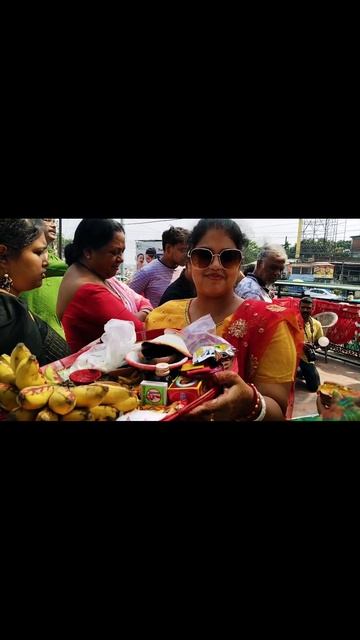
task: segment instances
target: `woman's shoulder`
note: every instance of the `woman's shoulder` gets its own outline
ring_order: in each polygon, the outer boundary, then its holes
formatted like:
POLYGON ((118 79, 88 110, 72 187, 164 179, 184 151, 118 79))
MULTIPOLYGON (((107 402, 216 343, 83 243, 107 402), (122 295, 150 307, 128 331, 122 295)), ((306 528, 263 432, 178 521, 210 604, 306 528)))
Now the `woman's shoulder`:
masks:
POLYGON ((27 307, 25 302, 19 298, 13 295, 10 295, 6 293, 0 292, 0 312, 2 315, 6 309, 7 314, 12 311, 15 313, 19 308, 23 308, 27 311, 27 307))
POLYGON ((183 299, 181 300, 175 300, 169 301, 151 311, 148 315, 145 322, 147 328, 164 328, 164 327, 181 329, 186 323, 185 313, 190 299, 183 299))
POLYGON ((190 299, 191 298, 186 298, 188 299, 181 299, 173 300, 166 302, 162 305, 158 307, 154 310, 157 311, 165 313, 168 313, 173 310, 178 311, 181 309, 185 309, 190 299))
POLYGON ((290 309, 283 305, 278 301, 268 302, 260 300, 252 299, 245 299, 239 305, 237 311, 234 313, 239 313, 241 312, 249 314, 256 313, 256 317, 260 313, 271 315, 276 315, 280 314, 285 316, 289 314, 289 311, 293 315, 295 315, 294 309, 290 309))

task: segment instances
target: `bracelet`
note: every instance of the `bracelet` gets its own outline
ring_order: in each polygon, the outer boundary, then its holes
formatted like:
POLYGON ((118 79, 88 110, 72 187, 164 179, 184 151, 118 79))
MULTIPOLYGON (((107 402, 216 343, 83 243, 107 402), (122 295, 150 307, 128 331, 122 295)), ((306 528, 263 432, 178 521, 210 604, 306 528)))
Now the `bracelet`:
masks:
POLYGON ((251 383, 247 385, 252 388, 253 392, 253 401, 255 404, 252 410, 249 415, 243 418, 245 420, 254 420, 254 419, 257 414, 261 404, 261 398, 258 390, 255 386, 255 385, 251 383))
POLYGON ((261 411, 258 417, 253 420, 255 421, 263 421, 265 417, 267 408, 265 400, 263 396, 258 392, 261 404, 261 411))

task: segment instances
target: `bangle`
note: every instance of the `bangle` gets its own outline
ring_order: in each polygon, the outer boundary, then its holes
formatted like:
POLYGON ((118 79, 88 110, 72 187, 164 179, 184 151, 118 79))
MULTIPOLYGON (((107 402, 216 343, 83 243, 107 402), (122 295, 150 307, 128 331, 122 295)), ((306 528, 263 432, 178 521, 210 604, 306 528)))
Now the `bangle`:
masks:
POLYGON ((253 391, 253 402, 255 403, 253 408, 249 415, 243 418, 245 420, 254 420, 257 414, 262 403, 261 402, 261 398, 259 392, 255 386, 255 385, 251 383, 248 385, 253 391))
POLYGON ((261 411, 258 417, 253 420, 256 421, 263 421, 265 417, 267 408, 266 405, 266 403, 264 397, 258 392, 261 404, 261 411))

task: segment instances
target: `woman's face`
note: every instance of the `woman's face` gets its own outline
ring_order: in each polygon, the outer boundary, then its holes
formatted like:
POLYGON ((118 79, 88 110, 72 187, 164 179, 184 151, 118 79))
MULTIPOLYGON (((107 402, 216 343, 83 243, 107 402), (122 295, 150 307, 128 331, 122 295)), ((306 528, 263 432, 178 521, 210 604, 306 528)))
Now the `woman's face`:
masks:
POLYGON ((137 268, 139 269, 143 267, 144 263, 144 256, 143 254, 139 254, 137 258, 137 268))
MULTIPOLYGON (((235 265, 230 268, 224 268, 219 261, 219 257, 215 257, 210 265, 205 268, 200 268, 191 263, 189 268, 195 285, 198 297, 205 296, 209 298, 218 298, 226 295, 233 291, 239 272, 239 264, 235 265)), ((214 254, 218 254, 225 249, 237 249, 236 245, 226 232, 220 229, 210 229, 204 235, 197 244, 195 248, 206 248, 211 250, 214 254)))
POLYGON ((105 280, 114 277, 117 273, 121 264, 123 263, 124 259, 123 255, 125 250, 125 237, 124 233, 119 231, 114 233, 112 240, 108 244, 101 248, 96 250, 90 249, 85 250, 85 255, 88 261, 89 267, 105 280))
POLYGON ((47 244, 45 234, 41 232, 41 235, 28 246, 24 248, 19 256, 15 258, 7 257, 7 271, 13 281, 11 293, 17 295, 22 292, 31 290, 40 287, 45 276, 48 263, 48 259, 47 244))

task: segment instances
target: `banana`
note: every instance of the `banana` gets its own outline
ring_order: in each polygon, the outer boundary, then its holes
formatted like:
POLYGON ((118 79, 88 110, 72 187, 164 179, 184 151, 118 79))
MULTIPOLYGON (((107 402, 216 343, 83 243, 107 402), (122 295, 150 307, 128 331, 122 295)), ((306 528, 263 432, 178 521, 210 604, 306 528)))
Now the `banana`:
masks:
POLYGON ((115 421, 119 415, 119 411, 114 407, 106 405, 102 405, 100 406, 96 406, 90 409, 90 413, 95 421, 115 421))
POLYGON ((102 405, 114 405, 118 402, 124 401, 124 400, 128 399, 130 395, 130 391, 117 383, 113 384, 101 383, 97 383, 97 386, 101 386, 107 389, 107 393, 101 402, 102 405))
POLYGON ((49 408, 46 408, 42 410, 37 414, 36 421, 42 421, 46 422, 53 421, 59 421, 59 417, 56 413, 52 412, 49 408))
POLYGON ((18 390, 13 386, 9 384, 0 383, 0 406, 7 411, 11 411, 19 407, 17 400, 18 390))
POLYGON ((12 351, 10 358, 10 364, 15 374, 17 369, 17 368, 22 360, 32 355, 30 351, 24 343, 18 343, 12 351))
POLYGON ((100 404, 105 397, 108 391, 108 386, 102 385, 93 384, 91 385, 80 385, 71 389, 74 394, 76 399, 76 407, 86 408, 90 408, 95 407, 100 404))
POLYGON ((138 407, 140 403, 137 397, 133 396, 132 396, 122 401, 119 401, 113 405, 116 409, 123 413, 128 412, 138 407))
POLYGON ((86 409, 76 409, 75 407, 75 409, 66 415, 62 417, 62 421, 71 421, 75 422, 84 421, 94 421, 94 418, 90 412, 86 409))
POLYGON ((52 365, 48 365, 43 372, 45 377, 46 378, 48 383, 53 384, 59 384, 63 383, 61 378, 58 374, 51 366, 52 365))
POLYGON ((48 404, 49 408, 55 413, 63 416, 71 412, 75 407, 76 403, 76 399, 74 393, 70 389, 60 386, 56 386, 54 390, 49 399, 48 404))
POLYGON ((9 418, 20 422, 25 421, 33 421, 35 420, 37 415, 37 411, 31 411, 23 409, 20 407, 9 413, 9 418))
POLYGON ((48 384, 46 379, 40 371, 39 364, 35 355, 31 355, 21 361, 16 370, 16 385, 20 390, 27 387, 32 386, 39 386, 48 384))
POLYGON ((10 367, 11 365, 11 360, 10 356, 6 354, 2 354, 0 357, 0 362, 4 362, 4 363, 9 365, 10 367))
POLYGON ((13 370, 10 365, 2 361, 0 363, 0 381, 1 383, 10 384, 15 384, 15 374, 13 370))
POLYGON ((31 386, 23 388, 18 395, 18 402, 19 406, 23 409, 30 410, 38 410, 43 408, 48 402, 54 390, 54 387, 50 385, 43 385, 39 386, 31 386))

